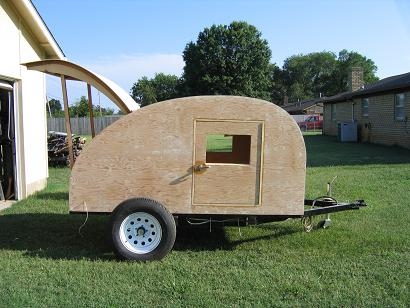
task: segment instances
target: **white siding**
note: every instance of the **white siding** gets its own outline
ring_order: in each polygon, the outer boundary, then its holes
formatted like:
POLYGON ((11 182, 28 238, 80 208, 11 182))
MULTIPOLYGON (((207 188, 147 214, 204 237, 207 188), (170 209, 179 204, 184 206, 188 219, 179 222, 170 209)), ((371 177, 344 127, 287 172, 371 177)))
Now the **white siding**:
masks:
POLYGON ((25 165, 26 189, 29 194, 37 189, 37 185, 41 183, 48 176, 47 149, 47 135, 45 101, 45 83, 42 73, 30 71, 23 71, 22 85, 23 121, 25 158, 25 165))
POLYGON ((47 159, 46 119, 45 100, 46 95, 44 74, 28 70, 20 64, 27 62, 41 60, 43 56, 39 43, 33 38, 24 22, 8 4, 2 1, 0 8, 0 23, 2 46, 7 47, 0 50, 0 78, 15 81, 15 97, 16 127, 17 179, 19 187, 18 200, 44 187, 48 176, 47 159), (6 41, 7 46, 3 46, 6 41))
POLYGON ((19 54, 19 44, 19 31, 18 27, 19 19, 15 14, 12 9, 8 7, 6 3, 2 2, 0 9, 0 19, 1 39, 0 62, 0 76, 7 77, 15 79, 20 77, 19 54))

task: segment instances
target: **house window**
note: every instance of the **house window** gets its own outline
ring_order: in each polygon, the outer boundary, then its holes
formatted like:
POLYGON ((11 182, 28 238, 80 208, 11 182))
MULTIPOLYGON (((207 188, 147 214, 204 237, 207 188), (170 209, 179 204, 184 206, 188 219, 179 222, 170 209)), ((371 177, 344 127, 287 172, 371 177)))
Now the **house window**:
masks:
POLYGON ((369 98, 363 98, 361 102, 361 111, 362 117, 368 117, 369 115, 369 98))
POLYGON ((336 120, 336 104, 331 104, 331 120, 334 121, 336 120))
POLYGON ((405 106, 406 96, 404 93, 400 93, 395 95, 395 120, 400 121, 404 121, 406 117, 405 116, 405 106))

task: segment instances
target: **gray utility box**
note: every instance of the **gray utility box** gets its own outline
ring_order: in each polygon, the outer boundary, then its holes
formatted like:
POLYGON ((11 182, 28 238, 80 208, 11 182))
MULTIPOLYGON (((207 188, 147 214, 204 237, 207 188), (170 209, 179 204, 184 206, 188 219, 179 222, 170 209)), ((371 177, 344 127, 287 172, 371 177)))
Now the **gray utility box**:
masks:
POLYGON ((342 122, 338 123, 338 140, 341 142, 357 142, 358 138, 357 126, 357 122, 356 121, 353 121, 349 122, 342 122))

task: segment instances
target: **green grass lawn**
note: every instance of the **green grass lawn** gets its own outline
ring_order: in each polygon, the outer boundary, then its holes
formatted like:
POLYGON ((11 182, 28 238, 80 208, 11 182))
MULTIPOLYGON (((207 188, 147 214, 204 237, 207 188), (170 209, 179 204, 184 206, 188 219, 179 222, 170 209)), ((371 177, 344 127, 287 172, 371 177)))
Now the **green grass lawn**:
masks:
POLYGON ((370 205, 362 210, 332 214, 333 225, 328 229, 318 229, 306 234, 298 220, 241 228, 236 227, 212 228, 211 234, 208 227, 178 230, 177 238, 174 249, 163 261, 147 263, 121 262, 115 259, 107 242, 106 217, 90 216, 81 236, 77 232, 85 217, 77 215, 68 215, 68 168, 51 168, 48 188, 0 213, 0 307, 127 307, 133 305, 140 307, 166 306, 207 307, 275 306, 294 307, 410 307, 410 151, 399 148, 360 144, 340 144, 334 138, 309 134, 305 138, 308 156, 306 196, 312 198, 325 194, 326 183, 337 176, 333 189, 333 196, 341 201, 363 198, 370 205))

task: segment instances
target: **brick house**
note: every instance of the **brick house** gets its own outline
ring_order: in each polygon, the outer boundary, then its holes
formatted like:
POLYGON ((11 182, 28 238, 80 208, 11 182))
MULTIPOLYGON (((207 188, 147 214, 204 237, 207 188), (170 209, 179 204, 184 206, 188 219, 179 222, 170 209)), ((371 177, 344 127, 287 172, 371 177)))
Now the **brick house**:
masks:
POLYGON ((338 135, 338 124, 341 122, 350 122, 355 121, 357 125, 359 141, 388 145, 396 145, 410 149, 410 124, 408 120, 410 113, 410 72, 403 74, 389 77, 372 84, 364 85, 362 81, 363 73, 360 69, 352 71, 350 78, 351 91, 346 92, 323 99, 324 109, 324 120, 323 135, 338 135))

